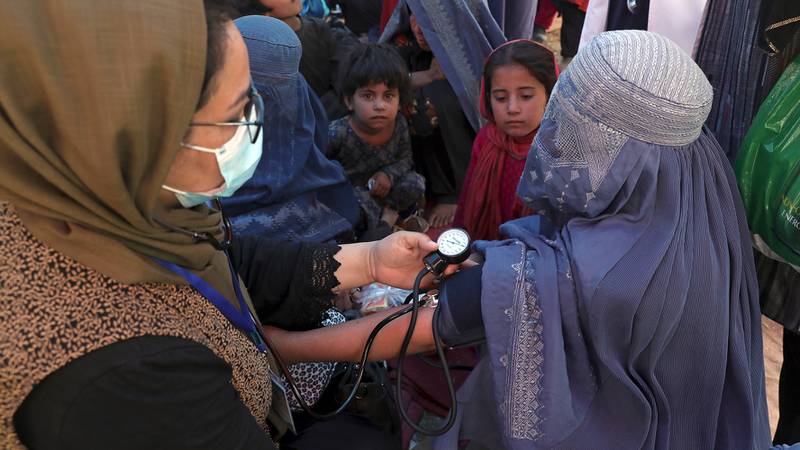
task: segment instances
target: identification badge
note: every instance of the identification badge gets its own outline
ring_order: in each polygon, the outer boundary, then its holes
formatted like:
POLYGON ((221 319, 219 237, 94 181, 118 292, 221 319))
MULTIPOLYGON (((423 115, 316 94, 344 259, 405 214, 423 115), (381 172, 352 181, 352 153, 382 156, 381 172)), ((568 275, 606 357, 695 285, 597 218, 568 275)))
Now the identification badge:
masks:
POLYGON ((272 386, 272 398, 271 415, 274 413, 285 425, 290 430, 296 435, 297 434, 296 429, 291 412, 288 399, 288 391, 283 379, 275 374, 274 372, 270 371, 270 378, 272 386))

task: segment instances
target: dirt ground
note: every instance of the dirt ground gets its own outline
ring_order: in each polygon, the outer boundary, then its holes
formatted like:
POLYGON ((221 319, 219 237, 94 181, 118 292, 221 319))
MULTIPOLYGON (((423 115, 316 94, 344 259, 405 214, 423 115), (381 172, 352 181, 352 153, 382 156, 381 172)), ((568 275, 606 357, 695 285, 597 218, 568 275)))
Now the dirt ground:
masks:
MULTIPOLYGON (((763 335, 767 396, 769 408, 770 423, 773 435, 777 424, 778 414, 778 382, 782 361, 782 327, 778 324, 764 317, 762 321, 762 327, 763 335)), ((557 17, 547 35, 545 43, 548 47, 556 53, 556 59, 559 65, 561 64, 560 49, 560 37, 561 19, 557 17)))

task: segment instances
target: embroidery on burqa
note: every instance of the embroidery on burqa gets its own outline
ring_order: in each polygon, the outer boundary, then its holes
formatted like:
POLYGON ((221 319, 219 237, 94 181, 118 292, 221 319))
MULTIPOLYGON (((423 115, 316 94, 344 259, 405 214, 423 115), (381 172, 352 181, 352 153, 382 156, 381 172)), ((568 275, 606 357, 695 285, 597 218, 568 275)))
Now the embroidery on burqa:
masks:
MULTIPOLYGON (((469 98, 469 103, 477 109, 478 103, 478 94, 480 90, 478 83, 482 75, 470 63, 461 36, 452 21, 448 19, 449 15, 446 11, 443 3, 439 0, 420 0, 421 6, 425 9, 433 27, 443 47, 447 49, 447 53, 460 81, 464 86, 464 94, 469 98)), ((463 9, 464 4, 456 1, 455 6, 463 9)), ((468 14, 475 10, 474 7, 468 14)))
POLYGON ((287 240, 301 240, 318 235, 337 224, 339 220, 327 206, 317 201, 303 208, 293 201, 288 201, 275 210, 271 206, 238 215, 230 218, 234 231, 240 234, 260 234, 264 235, 277 234, 285 234, 287 240))
POLYGON ((503 401, 506 432, 515 439, 535 440, 542 435, 543 414, 544 404, 539 398, 542 391, 543 377, 543 349, 541 311, 535 284, 528 280, 534 280, 535 270, 534 257, 521 242, 516 242, 521 252, 519 263, 511 265, 517 276, 512 307, 505 312, 513 327, 508 354, 501 357, 501 364, 507 368, 506 375, 509 388, 503 401))
MULTIPOLYGON (((567 168, 588 171, 591 191, 587 193, 587 203, 592 199, 627 140, 626 136, 598 121, 592 120, 585 114, 579 113, 573 103, 563 99, 577 96, 575 87, 567 74, 556 86, 556 90, 568 91, 557 96, 555 90, 551 96, 551 101, 546 110, 543 119, 553 121, 557 127, 555 143, 557 149, 551 149, 544 145, 537 138, 537 147, 543 150, 538 156, 543 162, 542 167, 549 167, 543 175, 546 182, 551 177, 550 170, 554 168, 567 168)), ((578 179, 580 175, 573 172, 569 177, 572 182, 578 179)))

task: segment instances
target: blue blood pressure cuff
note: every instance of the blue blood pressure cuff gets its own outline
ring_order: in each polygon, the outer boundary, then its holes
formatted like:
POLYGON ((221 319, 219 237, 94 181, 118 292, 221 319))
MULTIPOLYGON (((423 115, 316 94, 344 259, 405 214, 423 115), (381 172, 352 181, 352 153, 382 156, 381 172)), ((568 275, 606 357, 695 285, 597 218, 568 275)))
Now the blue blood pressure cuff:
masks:
POLYGON ((485 340, 485 336, 481 308, 481 286, 482 264, 458 272, 443 280, 439 288, 438 312, 435 324, 438 330, 440 339, 446 346, 451 348, 475 345, 485 340))

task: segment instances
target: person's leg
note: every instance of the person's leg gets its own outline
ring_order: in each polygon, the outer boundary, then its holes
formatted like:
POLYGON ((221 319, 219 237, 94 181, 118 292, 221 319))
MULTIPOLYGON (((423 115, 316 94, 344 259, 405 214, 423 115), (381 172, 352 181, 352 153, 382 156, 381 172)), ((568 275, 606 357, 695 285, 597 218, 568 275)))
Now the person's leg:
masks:
POLYGON ((562 25, 560 38, 561 46, 561 54, 563 58, 572 58, 577 54, 585 16, 585 12, 581 11, 577 5, 566 2, 560 2, 559 9, 562 15, 562 25))
POLYGON ((783 364, 780 375, 779 388, 779 419, 773 444, 792 444, 800 442, 800 381, 800 334, 784 329, 783 342, 783 364))
POLYGON ((540 42, 544 42, 547 30, 550 28, 555 18, 557 11, 551 0, 539 0, 537 7, 537 11, 534 22, 534 27, 533 40, 540 42))

